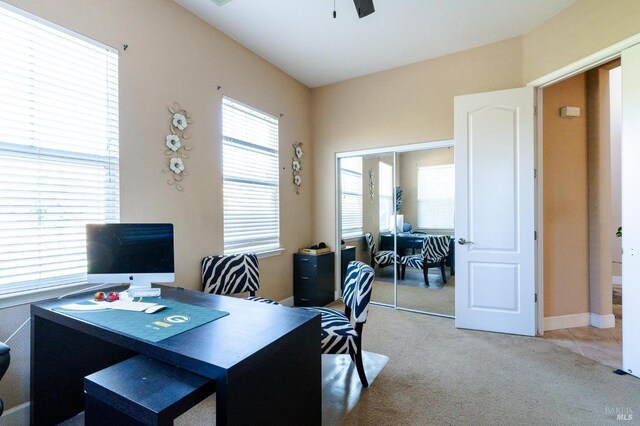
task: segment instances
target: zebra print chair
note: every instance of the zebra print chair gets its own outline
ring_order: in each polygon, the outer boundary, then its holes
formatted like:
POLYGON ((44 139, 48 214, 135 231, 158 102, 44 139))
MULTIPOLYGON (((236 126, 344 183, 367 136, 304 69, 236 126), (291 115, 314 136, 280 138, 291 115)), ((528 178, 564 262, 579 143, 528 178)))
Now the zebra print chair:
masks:
POLYGON ((352 361, 356 363, 356 368, 363 387, 368 387, 368 382, 364 370, 362 358, 362 338, 363 326, 366 321, 375 273, 372 267, 362 262, 356 261, 351 261, 348 266, 344 285, 343 296, 345 311, 332 308, 320 307, 300 308, 317 312, 321 314, 321 346, 323 354, 350 354, 352 361), (352 313, 355 324, 355 328, 351 322, 352 313))
POLYGON ((254 295, 259 288, 259 274, 258 259, 255 254, 239 254, 237 255, 207 256, 201 261, 203 291, 210 293, 222 295, 227 295, 248 292, 249 294, 248 300, 276 305, 280 303, 254 295))
POLYGON ((448 255, 450 246, 450 237, 446 235, 428 236, 424 238, 421 254, 403 256, 401 260, 402 268, 401 275, 401 279, 405 279, 405 271, 407 266, 423 270, 425 284, 429 287, 428 274, 428 269, 432 267, 439 267, 442 275, 443 283, 447 283, 445 268, 446 259, 448 255))
POLYGON ((385 250, 387 251, 376 251, 376 249, 372 234, 370 233, 366 233, 364 234, 371 256, 371 265, 374 269, 376 266, 383 267, 395 264, 398 270, 398 275, 400 272, 401 258, 393 251, 385 250))

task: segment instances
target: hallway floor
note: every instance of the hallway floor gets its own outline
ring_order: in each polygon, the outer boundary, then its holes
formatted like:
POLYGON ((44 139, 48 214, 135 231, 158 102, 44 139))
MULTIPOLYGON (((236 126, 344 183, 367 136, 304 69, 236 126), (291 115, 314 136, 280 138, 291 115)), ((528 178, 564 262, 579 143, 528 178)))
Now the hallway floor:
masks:
MULTIPOLYGON (((621 304, 613 303, 613 311, 615 318, 615 328, 603 329, 590 326, 564 329, 545 332, 544 338, 551 342, 567 348, 577 353, 611 367, 618 369, 622 369, 622 317, 621 304)), ((614 287, 614 302, 621 303, 620 293, 616 294, 616 290, 614 287)))

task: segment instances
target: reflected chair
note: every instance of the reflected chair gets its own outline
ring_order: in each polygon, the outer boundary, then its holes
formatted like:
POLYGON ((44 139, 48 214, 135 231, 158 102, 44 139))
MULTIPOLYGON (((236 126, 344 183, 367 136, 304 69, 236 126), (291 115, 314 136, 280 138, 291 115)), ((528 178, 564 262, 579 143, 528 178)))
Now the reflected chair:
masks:
MULTIPOLYGON (((10 348, 4 343, 0 342, 0 380, 1 380, 8 368, 10 363, 10 348)), ((3 402, 0 398, 0 416, 2 415, 4 407, 3 402)))
POLYGON ((400 256, 395 252, 390 250, 380 251, 376 251, 375 243, 374 243, 372 233, 365 233, 364 236, 368 246, 369 251, 371 255, 371 266, 375 269, 376 266, 380 267, 384 267, 390 265, 396 265, 399 275, 400 269, 400 256))
POLYGON ((256 292, 259 288, 259 274, 258 259, 255 254, 240 254, 236 255, 230 255, 210 256, 203 258, 201 263, 203 291, 210 293, 222 295, 227 295, 249 292, 248 300, 276 305, 280 305, 279 303, 272 300, 256 296, 256 292))
POLYGON ((348 266, 344 284, 343 297, 345 308, 344 312, 338 309, 322 307, 299 308, 321 313, 321 346, 323 354, 349 354, 356 367, 361 382, 364 388, 369 386, 365 373, 362 358, 362 340, 363 326, 366 321, 375 273, 372 267, 362 262, 356 261, 351 261, 348 266), (355 328, 351 322, 352 314, 355 324, 355 328))
POLYGON ((405 271, 407 266, 413 267, 418 269, 422 269, 426 286, 429 286, 428 275, 428 269, 434 267, 439 267, 442 275, 443 283, 447 283, 445 268, 446 259, 449 253, 451 237, 446 235, 440 235, 438 236, 428 236, 424 238, 421 254, 403 256, 401 260, 402 269, 400 275, 403 280, 405 277, 405 271))

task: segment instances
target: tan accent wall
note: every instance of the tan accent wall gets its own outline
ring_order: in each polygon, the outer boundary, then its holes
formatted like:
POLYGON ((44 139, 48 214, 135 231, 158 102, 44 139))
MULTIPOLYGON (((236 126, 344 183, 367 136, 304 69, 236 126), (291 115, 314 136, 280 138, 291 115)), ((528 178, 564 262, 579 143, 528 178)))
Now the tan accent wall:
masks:
POLYGON ((418 230, 417 211, 418 187, 418 167, 433 166, 450 164, 454 164, 454 147, 401 153, 398 156, 398 164, 400 179, 402 183, 403 195, 403 204, 400 212, 404 215, 404 222, 412 224, 414 232, 418 230))
MULTIPOLYGON (((311 244, 311 205, 314 153, 310 138, 310 89, 170 0, 8 0, 12 4, 119 50, 121 221, 126 222, 171 222, 175 224, 176 284, 191 289, 200 288, 199 263, 203 256, 223 253, 222 173, 221 164, 221 93, 216 89, 219 84, 225 94, 274 115, 285 114, 280 120, 280 161, 281 243, 285 250, 281 255, 260 259, 261 289, 259 295, 279 300, 292 296, 292 254, 299 247, 311 244), (192 115, 193 123, 190 127, 192 154, 185 164, 190 174, 184 181, 185 192, 179 192, 166 183, 167 177, 160 172, 165 167, 164 138, 169 128, 170 115, 166 108, 176 101, 192 115), (300 195, 296 195, 292 183, 291 170, 292 144, 296 141, 304 142, 303 183, 300 195), (130 45, 126 51, 121 50, 124 43, 130 45)), ((0 384, 0 393, 8 409, 28 400, 28 351, 19 350, 28 345, 29 330, 26 326, 12 341, 12 363, 7 377, 0 384)), ((6 339, 15 327, 13 312, 26 319, 25 309, 0 310, 0 339, 6 339)), ((332 182, 333 167, 323 170, 332 182)))
POLYGON ((543 94, 543 141, 544 247, 544 308, 546 317, 584 313, 589 311, 589 251, 588 202, 586 80, 582 74, 544 89, 543 94), (559 109, 563 106, 578 106, 582 112, 579 118, 560 118, 559 109))
POLYGON ((572 5, 532 30, 523 37, 524 58, 523 67, 523 84, 527 83, 599 51, 640 32, 640 1, 634 0, 578 0, 572 5))

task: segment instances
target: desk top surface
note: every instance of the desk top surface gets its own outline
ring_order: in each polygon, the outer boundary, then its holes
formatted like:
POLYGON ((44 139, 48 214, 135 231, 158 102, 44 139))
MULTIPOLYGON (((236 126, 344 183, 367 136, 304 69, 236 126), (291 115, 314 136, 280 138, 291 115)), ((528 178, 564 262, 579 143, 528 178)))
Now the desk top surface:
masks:
POLYGON ((155 343, 141 340, 61 313, 51 309, 77 301, 86 300, 90 292, 59 299, 52 299, 31 305, 31 314, 57 323, 166 362, 174 364, 207 377, 216 378, 225 374, 230 381, 236 373, 241 373, 251 368, 250 362, 294 343, 301 333, 318 332, 318 348, 320 348, 320 320, 318 314, 304 310, 249 301, 233 297, 223 296, 159 285, 162 289, 162 297, 198 306, 229 312, 229 315, 180 334, 155 343))

